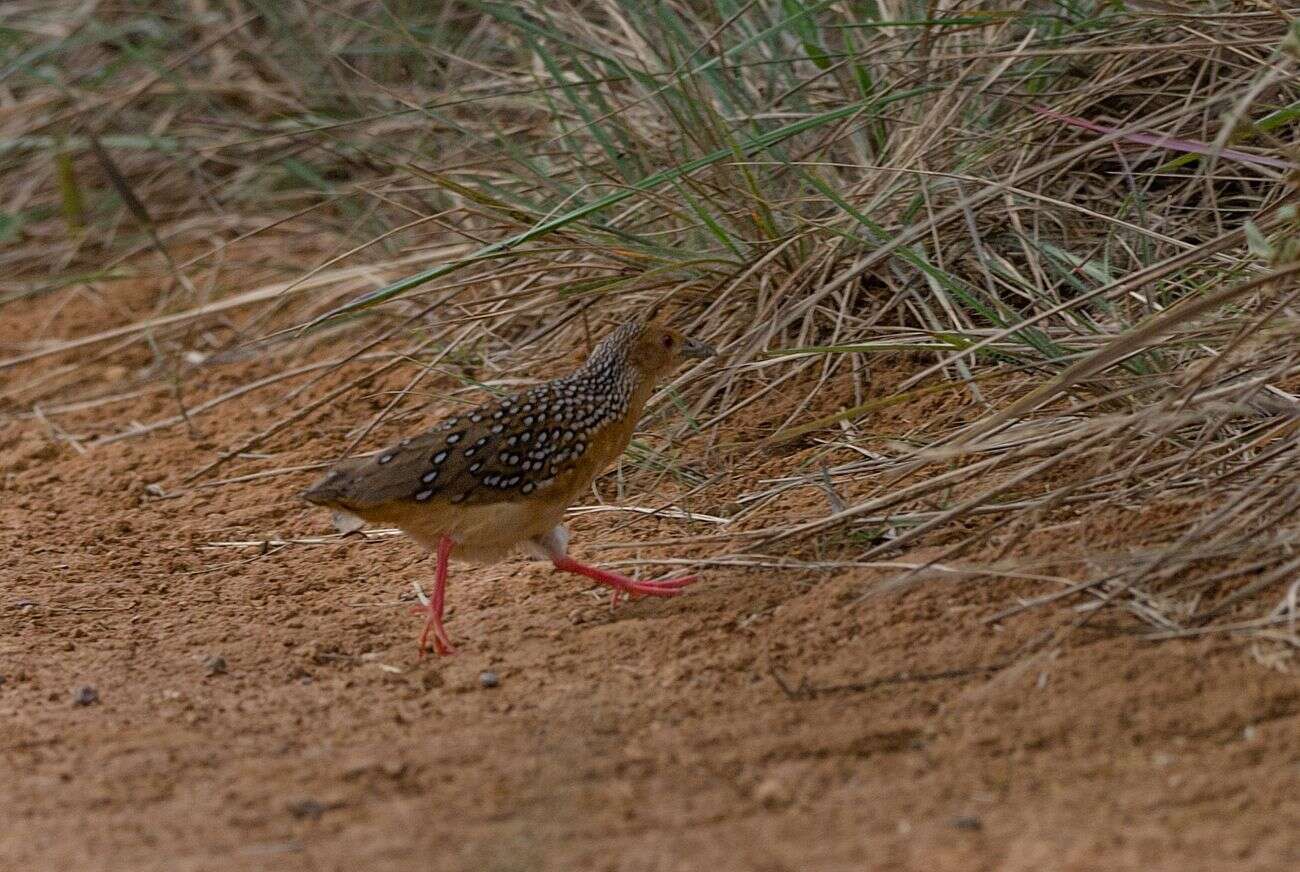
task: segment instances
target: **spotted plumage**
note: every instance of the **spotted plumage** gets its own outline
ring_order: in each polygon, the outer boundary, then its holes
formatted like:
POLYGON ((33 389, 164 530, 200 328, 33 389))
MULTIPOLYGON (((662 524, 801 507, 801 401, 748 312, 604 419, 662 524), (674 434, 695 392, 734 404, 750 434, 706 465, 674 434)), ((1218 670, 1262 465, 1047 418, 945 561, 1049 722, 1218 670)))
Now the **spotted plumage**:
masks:
MULTIPOLYGON (((439 591, 449 556, 481 562, 497 560, 521 545, 552 559, 559 568, 584 574, 624 592, 668 595, 679 587, 640 582, 577 563, 566 555, 567 533, 561 525, 565 508, 625 449, 642 410, 658 378, 688 357, 707 357, 713 350, 667 327, 635 321, 617 329, 598 345, 584 365, 573 373, 446 419, 419 436, 406 438, 370 457, 342 462, 303 495, 309 501, 333 509, 341 529, 355 529, 365 522, 393 524, 439 555, 439 591)), ((432 627, 439 652, 451 650, 441 630, 441 600, 435 596, 426 633, 432 627)))
POLYGON ((338 468, 334 488, 337 501, 357 509, 407 498, 419 504, 439 499, 470 506, 513 500, 543 492, 577 471, 594 438, 626 421, 640 374, 628 354, 643 325, 633 323, 620 328, 600 344, 583 367, 571 374, 487 404, 469 414, 448 418, 421 436, 406 439, 380 452, 374 459, 338 468))

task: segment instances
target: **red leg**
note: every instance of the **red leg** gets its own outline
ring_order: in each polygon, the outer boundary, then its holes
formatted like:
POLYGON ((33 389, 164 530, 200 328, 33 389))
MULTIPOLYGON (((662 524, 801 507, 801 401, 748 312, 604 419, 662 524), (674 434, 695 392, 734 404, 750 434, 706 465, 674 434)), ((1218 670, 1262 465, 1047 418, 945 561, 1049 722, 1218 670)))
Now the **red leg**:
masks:
POLYGON ((619 594, 669 597, 679 593, 680 589, 696 581, 696 576, 646 581, 638 581, 629 577, 582 563, 566 555, 552 557, 554 566, 560 570, 581 575, 613 589, 616 604, 619 594))
POLYGON ((443 615, 445 604, 446 583, 448 574, 448 563, 454 542, 449 536, 443 535, 439 540, 437 551, 437 559, 434 591, 427 608, 427 616, 425 625, 419 641, 419 654, 422 659, 425 655, 428 638, 432 630, 435 652, 441 656, 453 654, 454 650, 443 625, 443 615))

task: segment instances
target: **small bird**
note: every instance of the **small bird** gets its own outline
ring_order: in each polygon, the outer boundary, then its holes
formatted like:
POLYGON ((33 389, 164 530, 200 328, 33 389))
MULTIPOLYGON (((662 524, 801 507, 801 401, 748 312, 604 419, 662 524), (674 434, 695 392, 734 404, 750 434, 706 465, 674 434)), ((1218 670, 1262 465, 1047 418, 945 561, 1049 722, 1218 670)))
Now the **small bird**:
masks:
POLYGON ((422 657, 431 632, 437 655, 454 653, 443 623, 449 558, 480 564, 496 562, 520 547, 540 559, 549 559, 557 569, 581 575, 613 589, 615 603, 621 595, 672 596, 697 579, 693 576, 642 581, 582 563, 568 555, 569 534, 562 521, 566 509, 625 449, 656 382, 689 358, 708 358, 714 349, 658 322, 635 320, 616 329, 595 348, 584 365, 573 373, 444 420, 421 435, 407 438, 373 456, 342 461, 301 495, 308 502, 333 509, 335 526, 346 534, 370 523, 393 525, 436 554, 435 583, 419 645, 422 657))

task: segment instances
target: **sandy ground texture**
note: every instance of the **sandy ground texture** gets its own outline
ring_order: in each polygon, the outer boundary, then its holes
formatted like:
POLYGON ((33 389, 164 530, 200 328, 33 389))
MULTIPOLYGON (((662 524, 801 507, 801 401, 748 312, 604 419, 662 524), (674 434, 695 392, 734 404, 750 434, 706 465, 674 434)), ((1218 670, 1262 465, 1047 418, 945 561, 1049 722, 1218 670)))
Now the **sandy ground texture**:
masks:
MULTIPOLYGON (((1075 617, 1068 604, 989 623, 986 617, 1048 589, 1040 582, 936 573, 904 593, 862 598, 890 570, 709 567, 685 596, 610 607, 604 593, 523 560, 452 575, 448 628, 460 653, 417 662, 410 580, 430 581, 431 560, 397 537, 276 545, 281 538, 330 537, 326 516, 295 499, 310 469, 172 494, 186 474, 276 419, 283 388, 234 400, 185 424, 114 442, 95 438, 176 413, 176 398, 166 389, 45 419, 8 417, 0 430, 0 634, 0 870, 713 870, 1282 870, 1300 868, 1300 682, 1242 641, 1218 636, 1154 644, 1103 620, 1026 659, 1036 640, 1075 617), (79 436, 82 451, 51 429, 79 436)), ((380 407, 405 377, 374 385, 374 397, 322 412, 267 449, 266 470, 334 457, 346 426, 380 407)), ((599 513, 576 520, 574 553, 600 562, 630 555, 600 550, 601 542, 683 534, 678 526, 599 513)), ((277 370, 276 362, 250 361, 210 367, 188 379, 185 401, 193 404, 277 370)), ((89 317, 112 320, 93 300, 10 309, 71 334, 89 317)), ((139 350, 81 365, 85 391, 124 380, 145 359, 139 350)), ((9 382, 55 371, 46 365, 4 374, 9 382)), ((24 347, 15 327, 3 327, 7 352, 24 347)), ((916 550, 894 558, 912 564, 930 555, 916 550)))

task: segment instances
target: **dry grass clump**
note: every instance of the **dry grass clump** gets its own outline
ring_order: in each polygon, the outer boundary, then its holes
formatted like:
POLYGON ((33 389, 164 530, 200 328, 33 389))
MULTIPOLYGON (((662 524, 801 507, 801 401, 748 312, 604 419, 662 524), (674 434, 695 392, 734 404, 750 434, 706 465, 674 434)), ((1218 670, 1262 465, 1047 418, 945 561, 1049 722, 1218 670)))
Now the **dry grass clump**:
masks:
POLYGON ((298 4, 190 1, 158 4, 4 5, 0 94, 2 306, 50 294, 99 294, 114 277, 151 274, 162 291, 112 324, 93 324, 57 341, 35 334, 4 351, 5 401, 16 414, 111 404, 122 389, 88 391, 77 367, 100 356, 136 355, 135 389, 186 382, 205 369, 248 356, 277 360, 281 370, 161 418, 98 435, 101 443, 184 423, 252 392, 281 391, 277 421, 194 461, 183 487, 272 475, 285 429, 383 384, 390 393, 340 447, 447 402, 448 386, 504 388, 523 371, 555 367, 601 323, 665 303, 691 332, 724 349, 726 366, 698 366, 661 391, 647 430, 615 479, 622 495, 666 488, 711 520, 707 535, 682 536, 718 561, 767 565, 816 540, 823 566, 874 561, 913 545, 942 545, 943 560, 997 575, 1049 552, 1060 588, 1013 610, 1091 595, 1081 618, 1122 606, 1163 635, 1246 629, 1297 646, 1298 343, 1299 32, 1292 13, 1278 4, 1054 2, 677 2, 298 4), (1154 528, 1100 521, 1160 514, 1154 528))

